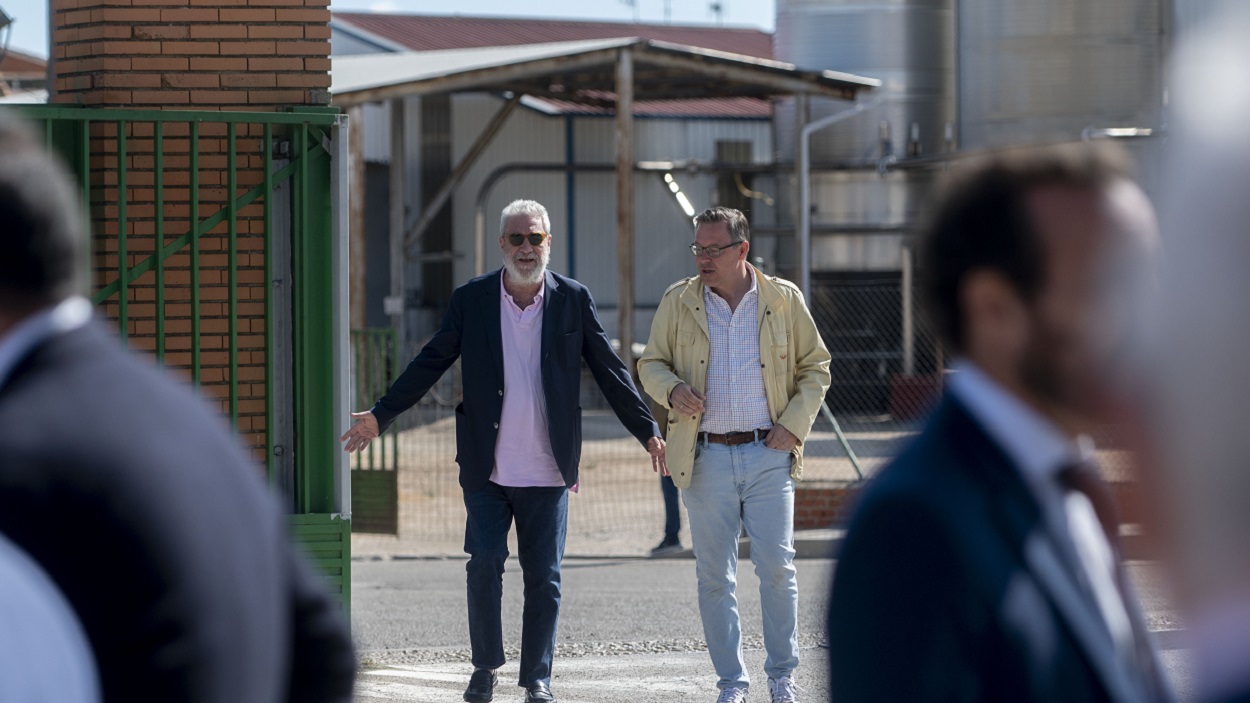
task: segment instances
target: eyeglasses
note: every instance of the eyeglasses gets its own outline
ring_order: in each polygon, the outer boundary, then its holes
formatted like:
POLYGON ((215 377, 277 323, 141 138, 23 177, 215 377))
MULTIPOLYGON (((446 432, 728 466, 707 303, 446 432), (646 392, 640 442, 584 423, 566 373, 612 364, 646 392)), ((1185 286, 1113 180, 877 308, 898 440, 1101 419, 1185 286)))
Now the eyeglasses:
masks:
POLYGON ((512 246, 519 247, 527 240, 533 246, 540 246, 549 235, 543 232, 537 232, 533 233, 511 233, 504 235, 512 246))
POLYGON ((745 240, 734 241, 725 246, 713 246, 703 247, 693 242, 689 247, 690 251, 697 257, 703 255, 713 258, 719 257, 723 252, 732 247, 735 247, 740 244, 745 240))

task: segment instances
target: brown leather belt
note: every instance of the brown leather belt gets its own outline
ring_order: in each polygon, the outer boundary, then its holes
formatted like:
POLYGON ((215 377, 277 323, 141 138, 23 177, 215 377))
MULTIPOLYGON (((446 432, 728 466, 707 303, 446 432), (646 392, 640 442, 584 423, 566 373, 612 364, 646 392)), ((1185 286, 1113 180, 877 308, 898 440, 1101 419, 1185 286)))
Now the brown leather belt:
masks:
POLYGON ((697 438, 699 442, 720 444, 730 446, 734 446, 763 440, 767 435, 769 429, 757 429, 755 430, 740 432, 733 432, 725 434, 719 434, 703 432, 698 433, 697 438))

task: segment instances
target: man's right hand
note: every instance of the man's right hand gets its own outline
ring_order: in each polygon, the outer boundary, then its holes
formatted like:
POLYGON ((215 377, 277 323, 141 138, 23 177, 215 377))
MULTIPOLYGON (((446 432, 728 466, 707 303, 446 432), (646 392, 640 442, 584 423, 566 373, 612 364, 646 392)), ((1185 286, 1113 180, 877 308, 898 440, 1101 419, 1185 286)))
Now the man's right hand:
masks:
POLYGON ((670 392, 669 401, 672 409, 681 415, 695 415, 703 411, 705 396, 687 383, 680 383, 670 392))
POLYGON ((340 438, 340 442, 346 442, 343 449, 348 452, 363 450, 368 446, 372 440, 380 435, 377 418, 369 411, 354 413, 350 414, 355 421, 351 428, 340 438))

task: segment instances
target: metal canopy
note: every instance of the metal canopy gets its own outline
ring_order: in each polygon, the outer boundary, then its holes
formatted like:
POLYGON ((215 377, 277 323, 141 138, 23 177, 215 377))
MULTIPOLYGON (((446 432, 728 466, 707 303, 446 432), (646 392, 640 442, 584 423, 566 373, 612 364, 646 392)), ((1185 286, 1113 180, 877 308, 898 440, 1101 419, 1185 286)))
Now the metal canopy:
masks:
MULTIPOLYGON (((414 230, 403 232, 403 202, 392 199, 392 256, 397 259, 421 233, 421 228, 442 207, 523 94, 615 109, 618 297, 618 328, 622 361, 632 370, 634 246, 634 130, 633 107, 636 102, 742 97, 763 99, 793 93, 804 107, 809 94, 853 101, 861 91, 880 87, 880 80, 830 71, 804 71, 790 64, 689 46, 636 38, 616 39, 344 57, 334 59, 330 83, 335 105, 342 107, 387 100, 399 107, 401 98, 442 93, 473 92, 512 93, 512 100, 479 138, 439 191, 439 196, 414 230)), ((392 168, 392 193, 402 193, 403 168, 392 168)), ((403 142, 402 121, 397 113, 392 120, 402 130, 392 136, 394 158, 401 158, 402 150, 395 151, 395 141, 403 142)), ((393 294, 403 297, 402 269, 392 272, 393 294)), ((363 201, 363 192, 357 184, 357 197, 363 201)), ((806 109, 795 111, 799 120, 806 109)))
POLYGON ((860 90, 880 87, 880 80, 831 71, 805 71, 786 63, 663 42, 630 38, 515 46, 353 56, 334 58, 331 90, 336 105, 342 106, 424 94, 460 92, 509 92, 597 106, 614 105, 617 84, 617 66, 622 50, 628 49, 633 57, 634 101, 647 101, 737 97, 767 98, 778 95, 805 93, 852 100, 860 90))

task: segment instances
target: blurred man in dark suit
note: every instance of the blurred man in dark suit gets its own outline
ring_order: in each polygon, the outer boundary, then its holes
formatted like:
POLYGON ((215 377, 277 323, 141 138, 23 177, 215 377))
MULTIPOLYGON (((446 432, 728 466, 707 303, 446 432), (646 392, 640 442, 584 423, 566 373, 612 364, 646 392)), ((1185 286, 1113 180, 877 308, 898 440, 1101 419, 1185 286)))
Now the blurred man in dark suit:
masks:
POLYGON ((12 121, 0 120, 0 303, 0 499, 0 530, 42 566, 76 612, 91 644, 105 701, 170 701, 220 703, 351 700, 355 660, 345 619, 288 537, 286 521, 265 487, 262 477, 220 417, 182 385, 128 352, 93 317, 91 304, 81 296, 86 278, 86 234, 77 194, 64 170, 12 121))
POLYGON ((956 356, 945 396, 920 437, 865 487, 836 566, 829 620, 832 698, 836 701, 1111 701, 1122 703, 1171 700, 1135 596, 1120 569, 1115 521, 1106 486, 1097 472, 1088 433, 1107 420, 1118 399, 1116 364, 1126 339, 1128 309, 1121 274, 1148 265, 1157 235, 1151 207, 1116 155, 1084 144, 995 154, 957 169, 921 234, 921 264, 930 308, 945 344, 956 356))

